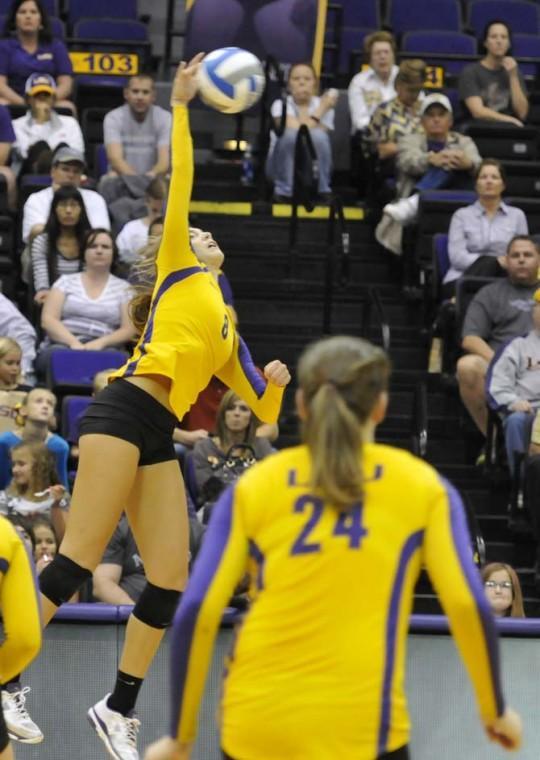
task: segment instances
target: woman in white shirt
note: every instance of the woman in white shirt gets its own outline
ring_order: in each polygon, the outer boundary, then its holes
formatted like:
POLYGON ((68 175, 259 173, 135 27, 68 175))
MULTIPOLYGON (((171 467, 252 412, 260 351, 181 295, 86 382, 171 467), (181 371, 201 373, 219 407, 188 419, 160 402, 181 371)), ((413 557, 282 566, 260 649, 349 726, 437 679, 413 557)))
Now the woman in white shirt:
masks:
MULTIPOLYGON (((328 90, 321 98, 316 95, 317 87, 317 76, 311 63, 299 63, 292 66, 289 73, 288 84, 289 93, 286 105, 286 127, 281 137, 271 132, 271 142, 266 164, 266 173, 269 179, 274 182, 274 192, 275 200, 290 201, 293 189, 294 154, 298 130, 303 124, 308 127, 317 156, 319 173, 318 184, 318 192, 324 196, 331 192, 330 182, 332 167, 332 152, 329 133, 334 128, 334 110, 337 100, 337 91, 328 90)), ((282 100, 276 100, 272 105, 271 112, 277 127, 281 118, 282 100)))
POLYGON ((85 271, 61 276, 54 284, 48 294, 43 307, 41 324, 47 336, 42 346, 42 350, 36 361, 36 372, 44 372, 51 350, 59 347, 77 350, 101 350, 109 348, 121 348, 136 335, 128 313, 128 303, 131 297, 129 284, 110 273, 117 254, 116 247, 110 231, 103 229, 89 231, 86 240, 84 254, 85 271))
POLYGON ((377 31, 366 37, 364 41, 364 53, 369 66, 353 77, 348 88, 348 96, 352 133, 361 132, 367 129, 371 117, 377 106, 394 98, 397 94, 394 85, 399 68, 395 63, 396 43, 392 34, 385 31, 377 31))

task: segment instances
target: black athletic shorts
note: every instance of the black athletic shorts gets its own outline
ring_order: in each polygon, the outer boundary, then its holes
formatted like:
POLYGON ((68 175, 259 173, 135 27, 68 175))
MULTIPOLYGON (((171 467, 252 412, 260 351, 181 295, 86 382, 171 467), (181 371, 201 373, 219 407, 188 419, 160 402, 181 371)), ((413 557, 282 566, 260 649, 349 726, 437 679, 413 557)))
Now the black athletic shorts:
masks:
POLYGON ((0 752, 3 752, 9 744, 9 736, 2 709, 0 704, 0 752))
MULTIPOLYGON (((390 753, 387 753, 378 757, 377 760, 410 760, 410 758, 407 745, 397 750, 390 753)), ((232 757, 223 751, 222 753, 223 760, 235 760, 232 757)))
POLYGON ((100 434, 109 435, 129 442, 137 446, 140 452, 139 466, 149 465, 176 459, 172 435, 177 422, 175 416, 149 394, 134 384, 120 378, 113 381, 97 395, 87 409, 80 423, 80 436, 91 434, 100 434))

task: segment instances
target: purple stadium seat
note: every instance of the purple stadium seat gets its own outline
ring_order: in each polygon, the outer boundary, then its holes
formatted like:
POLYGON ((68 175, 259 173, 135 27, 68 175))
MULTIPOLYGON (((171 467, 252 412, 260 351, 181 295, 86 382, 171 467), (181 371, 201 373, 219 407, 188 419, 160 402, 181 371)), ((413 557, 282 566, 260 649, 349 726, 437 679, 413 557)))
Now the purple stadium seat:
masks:
POLYGON ((90 396, 65 396, 62 402, 61 413, 61 436, 71 444, 76 444, 79 437, 79 424, 82 415, 92 400, 90 396))
POLYGON ((442 282, 446 274, 450 268, 450 261, 448 251, 448 234, 444 233, 438 233, 433 236, 433 248, 435 272, 439 282, 442 282))
POLYGON ((341 4, 343 9, 343 27, 369 27, 376 29, 381 27, 380 8, 380 4, 379 0, 341 0, 341 4))
POLYGON ((481 39, 486 24, 494 19, 498 19, 507 22, 513 33, 534 34, 539 34, 539 10, 537 5, 526 0, 474 0, 469 4, 468 26, 472 28, 477 38, 481 39))
POLYGON ((433 30, 460 31, 462 22, 461 15, 461 7, 458 0, 413 0, 390 0, 387 12, 387 23, 396 35, 411 31, 422 30, 433 30))
MULTIPOLYGON (((401 46, 402 52, 414 53, 430 62, 429 53, 452 54, 460 54, 474 57, 477 53, 477 42, 474 37, 458 32, 432 30, 430 31, 408 32, 403 37, 401 46)), ((464 66, 471 61, 466 60, 462 61, 442 60, 432 60, 432 64, 444 66, 446 74, 458 75, 464 66)))
POLYGON ((84 18, 97 18, 101 19, 110 18, 117 18, 129 20, 137 20, 137 0, 103 0, 70 0, 68 10, 68 17, 69 23, 73 25, 78 21, 84 18))
POLYGON ((111 18, 98 19, 92 18, 87 18, 79 21, 74 25, 73 36, 76 38, 94 38, 135 41, 144 42, 148 41, 148 26, 141 22, 135 20, 111 18))
POLYGON ((104 369, 117 368, 124 364, 127 357, 124 352, 112 350, 98 351, 91 350, 81 351, 66 349, 59 349, 51 353, 47 374, 47 384, 56 393, 63 396, 69 393, 91 393, 93 379, 96 373, 104 369))
MULTIPOLYGON (((540 37, 532 34, 514 34, 512 38, 512 54, 517 58, 523 57, 540 58, 540 37)), ((539 64, 533 63, 520 63, 519 67, 522 74, 527 77, 535 77, 539 69, 539 64)))
POLYGON ((351 77, 360 70, 361 60, 357 59, 354 72, 350 70, 350 55, 351 51, 363 51, 364 38, 376 30, 370 29, 354 27, 343 27, 341 31, 341 42, 339 54, 339 69, 340 73, 347 74, 351 77))

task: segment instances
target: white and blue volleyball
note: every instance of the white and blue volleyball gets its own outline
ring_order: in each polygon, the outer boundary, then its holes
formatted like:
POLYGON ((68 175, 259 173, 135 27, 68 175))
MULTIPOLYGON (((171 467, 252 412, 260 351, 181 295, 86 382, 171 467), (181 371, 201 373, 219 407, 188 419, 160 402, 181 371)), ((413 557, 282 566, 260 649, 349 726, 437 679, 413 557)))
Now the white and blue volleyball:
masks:
POLYGON ((215 50, 207 55, 203 60, 199 69, 199 92, 202 99, 206 104, 223 113, 231 114, 243 111, 254 105, 260 98, 264 88, 265 79, 262 65, 258 58, 248 51, 235 47, 228 47, 215 50))

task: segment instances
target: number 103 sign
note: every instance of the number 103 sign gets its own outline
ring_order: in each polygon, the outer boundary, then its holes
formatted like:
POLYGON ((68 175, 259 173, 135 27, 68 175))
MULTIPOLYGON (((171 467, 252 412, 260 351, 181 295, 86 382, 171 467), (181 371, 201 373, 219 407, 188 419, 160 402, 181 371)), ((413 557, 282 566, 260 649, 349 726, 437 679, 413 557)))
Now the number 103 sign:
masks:
POLYGON ((107 75, 130 76, 136 75, 139 70, 139 55, 132 53, 94 52, 70 52, 70 57, 73 67, 74 74, 107 75))

